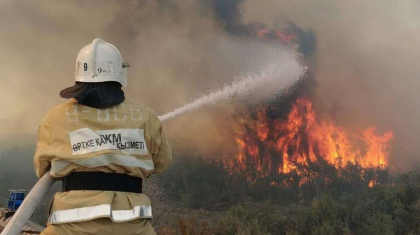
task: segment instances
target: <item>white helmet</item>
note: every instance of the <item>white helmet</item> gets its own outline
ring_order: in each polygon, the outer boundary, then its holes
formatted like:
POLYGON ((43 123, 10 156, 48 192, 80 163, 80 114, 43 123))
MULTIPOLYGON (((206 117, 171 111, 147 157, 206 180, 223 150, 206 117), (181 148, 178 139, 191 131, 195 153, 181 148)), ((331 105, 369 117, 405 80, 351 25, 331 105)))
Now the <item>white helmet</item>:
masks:
POLYGON ((118 49, 111 44, 99 38, 95 38, 92 43, 82 48, 78 54, 76 62, 75 78, 76 82, 98 83, 99 82, 113 81, 118 82, 125 87, 127 86, 126 69, 130 65, 123 62, 121 55, 118 49))

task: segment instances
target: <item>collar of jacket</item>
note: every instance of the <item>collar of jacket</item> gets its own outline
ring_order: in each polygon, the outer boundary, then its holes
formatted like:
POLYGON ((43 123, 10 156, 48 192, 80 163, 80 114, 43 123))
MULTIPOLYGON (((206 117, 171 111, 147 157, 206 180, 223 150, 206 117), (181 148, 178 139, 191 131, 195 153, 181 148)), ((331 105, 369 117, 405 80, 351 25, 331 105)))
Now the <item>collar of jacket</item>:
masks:
POLYGON ((60 92, 60 96, 64 98, 73 98, 77 100, 79 104, 85 105, 94 108, 103 109, 115 106, 122 103, 125 99, 124 93, 119 83, 115 82, 91 83, 76 82, 75 86, 65 89, 60 92))

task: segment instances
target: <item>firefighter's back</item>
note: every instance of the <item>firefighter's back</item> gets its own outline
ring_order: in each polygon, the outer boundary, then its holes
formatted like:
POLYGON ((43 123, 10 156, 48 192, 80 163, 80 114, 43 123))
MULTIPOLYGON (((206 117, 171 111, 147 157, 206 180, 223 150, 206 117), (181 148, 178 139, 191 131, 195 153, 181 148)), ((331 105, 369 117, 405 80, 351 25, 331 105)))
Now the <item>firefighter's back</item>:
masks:
POLYGON ((171 151, 158 117, 150 108, 145 105, 126 100, 121 87, 126 85, 126 68, 128 64, 122 62, 121 54, 114 46, 96 38, 92 43, 86 46, 80 51, 76 61, 76 85, 63 90, 60 94, 63 98, 72 98, 69 102, 56 106, 45 116, 39 129, 37 147, 34 159, 36 174, 40 177, 49 171, 52 177, 62 180, 62 191, 55 194, 50 207, 48 225, 42 234, 155 234, 150 222, 152 215, 151 203, 148 197, 142 193, 142 181, 152 174, 164 171, 171 161, 171 151))
POLYGON ((45 118, 40 130, 39 146, 47 146, 38 148, 35 159, 37 174, 42 175, 47 169, 51 163, 51 176, 63 179, 63 191, 56 194, 51 205, 48 227, 43 233, 60 234, 115 234, 116 230, 120 234, 154 234, 149 221, 152 217, 152 210, 149 198, 141 192, 141 182, 156 171, 161 172, 166 168, 169 162, 170 150, 156 114, 147 106, 129 101, 125 101, 114 107, 103 109, 97 109, 82 105, 73 100, 52 109, 45 118), (42 133, 49 132, 44 139, 42 133), (123 186, 122 180, 130 185, 123 186))

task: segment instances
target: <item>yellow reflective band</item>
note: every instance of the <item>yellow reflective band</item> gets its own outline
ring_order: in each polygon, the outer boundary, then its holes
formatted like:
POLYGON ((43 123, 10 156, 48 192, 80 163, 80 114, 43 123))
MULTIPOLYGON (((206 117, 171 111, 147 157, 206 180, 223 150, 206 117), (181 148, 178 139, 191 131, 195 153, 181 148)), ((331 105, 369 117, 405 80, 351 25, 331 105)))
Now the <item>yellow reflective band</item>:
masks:
POLYGON ((71 164, 75 164, 89 168, 94 168, 106 166, 112 164, 114 164, 125 167, 137 167, 142 168, 146 170, 154 170, 154 165, 152 160, 146 160, 137 158, 137 157, 126 155, 106 154, 108 155, 103 155, 91 158, 86 159, 64 160, 58 160, 52 161, 51 165, 51 169, 50 174, 54 174, 59 172, 71 164))

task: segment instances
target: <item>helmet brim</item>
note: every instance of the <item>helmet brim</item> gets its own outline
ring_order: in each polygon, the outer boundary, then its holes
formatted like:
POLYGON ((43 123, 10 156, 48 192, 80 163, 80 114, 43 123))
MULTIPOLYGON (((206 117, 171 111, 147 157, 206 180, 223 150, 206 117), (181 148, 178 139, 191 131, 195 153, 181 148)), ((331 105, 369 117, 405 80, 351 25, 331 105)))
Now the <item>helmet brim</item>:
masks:
POLYGON ((89 93, 92 88, 93 87, 86 83, 76 82, 75 85, 72 86, 64 89, 60 92, 60 96, 63 98, 68 99, 74 98, 77 100, 83 100, 89 93))

